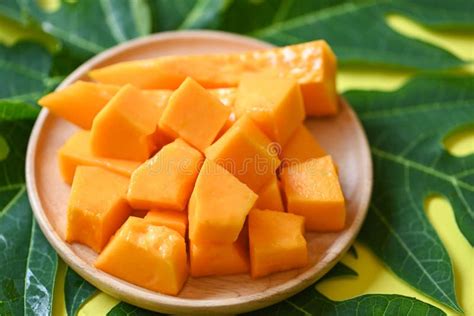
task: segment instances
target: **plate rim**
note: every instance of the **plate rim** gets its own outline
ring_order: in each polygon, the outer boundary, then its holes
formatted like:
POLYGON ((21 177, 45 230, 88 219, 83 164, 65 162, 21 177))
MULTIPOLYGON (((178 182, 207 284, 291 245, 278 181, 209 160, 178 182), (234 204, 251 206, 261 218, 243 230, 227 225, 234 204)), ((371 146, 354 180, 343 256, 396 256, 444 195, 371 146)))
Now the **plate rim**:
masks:
MULTIPOLYGON (((96 275, 98 270, 88 264, 75 254, 53 228, 42 207, 36 184, 35 165, 38 140, 43 126, 50 113, 45 107, 40 111, 30 135, 26 156, 26 164, 25 168, 27 193, 34 216, 47 240, 57 253, 73 270, 90 283, 102 291, 114 297, 132 304, 156 311, 169 312, 225 313, 250 311, 268 306, 283 300, 299 292, 315 282, 330 270, 345 254, 357 236, 366 217, 371 197, 373 184, 373 164, 369 145, 365 131, 358 117, 348 103, 340 96, 340 102, 345 103, 352 117, 360 127, 359 132, 364 145, 365 166, 366 174, 363 193, 366 198, 361 204, 350 228, 354 234, 346 234, 342 240, 338 238, 338 250, 329 255, 326 265, 321 269, 314 271, 318 264, 303 272, 294 278, 264 291, 265 295, 259 293, 243 296, 219 299, 196 299, 176 297, 153 292, 129 283, 124 288, 124 281, 101 271, 96 275), (129 289, 140 290, 129 293, 129 289)), ((189 30, 187 31, 175 31, 156 33, 119 44, 104 51, 87 60, 66 77, 55 90, 62 89, 75 81, 87 71, 104 60, 118 54, 150 43, 179 38, 215 38, 255 45, 263 48, 274 46, 268 43, 252 38, 227 32, 217 31, 189 30)))

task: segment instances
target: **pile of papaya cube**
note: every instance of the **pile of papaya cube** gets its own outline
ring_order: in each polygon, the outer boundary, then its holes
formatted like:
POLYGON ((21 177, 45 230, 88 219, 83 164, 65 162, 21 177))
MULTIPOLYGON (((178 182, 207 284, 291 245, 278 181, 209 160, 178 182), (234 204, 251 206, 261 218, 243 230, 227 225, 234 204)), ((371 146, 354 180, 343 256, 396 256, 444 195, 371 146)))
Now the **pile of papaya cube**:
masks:
POLYGON ((166 56, 153 59, 122 62, 90 71, 88 81, 79 81, 43 97, 39 103, 54 114, 80 127, 58 151, 58 163, 61 176, 72 187, 67 208, 66 242, 84 244, 99 254, 94 264, 97 268, 126 281, 160 293, 178 295, 189 276, 202 277, 249 273, 255 279, 275 272, 308 267, 309 259, 305 233, 310 232, 332 232, 342 230, 345 225, 345 203, 335 163, 304 124, 306 116, 329 116, 338 114, 338 98, 335 85, 336 58, 325 41, 320 40, 291 46, 231 54, 188 56, 166 56))

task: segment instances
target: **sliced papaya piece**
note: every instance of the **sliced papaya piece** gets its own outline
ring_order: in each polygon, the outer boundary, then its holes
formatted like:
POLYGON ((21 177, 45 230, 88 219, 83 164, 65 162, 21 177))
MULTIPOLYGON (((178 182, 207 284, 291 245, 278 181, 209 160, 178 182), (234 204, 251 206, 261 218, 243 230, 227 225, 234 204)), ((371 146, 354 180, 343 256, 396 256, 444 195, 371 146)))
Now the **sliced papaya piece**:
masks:
POLYGON ((240 59, 240 54, 223 55, 213 54, 212 55, 172 56, 165 56, 152 59, 122 62, 101 68, 92 70, 88 74, 91 78, 98 82, 120 85, 130 84, 145 89, 177 89, 187 77, 193 78, 206 88, 218 88, 233 87, 237 86, 240 75, 245 72, 255 70, 256 66, 252 65, 252 61, 244 62, 240 59))
MULTIPOLYGON (((121 86, 115 85, 110 85, 93 82, 82 81, 78 81, 61 90, 52 92, 42 98, 38 101, 41 106, 46 107, 54 114, 61 117, 82 128, 87 130, 91 129, 94 118, 118 91, 120 90, 121 86)), ((143 90, 141 93, 157 106, 159 110, 159 116, 162 113, 172 92, 171 90, 143 90)), ((229 98, 223 95, 230 95, 233 93, 224 91, 218 94, 222 94, 224 99, 229 98)), ((159 138, 161 135, 157 135, 159 138)))
POLYGON ((331 156, 326 156, 316 159, 311 159, 299 164, 292 164, 282 169, 281 177, 286 197, 288 212, 304 216, 307 230, 322 232, 339 231, 344 228, 346 214, 344 197, 340 185, 336 168, 331 156))
POLYGON ((291 164, 295 164, 300 163, 312 158, 319 158, 327 155, 326 151, 322 147, 316 139, 308 129, 302 124, 294 131, 290 138, 283 148, 280 156, 282 160, 285 165, 291 164))
POLYGON ((91 146, 92 152, 96 155, 111 158, 144 161, 150 157, 151 153, 158 149, 155 140, 155 134, 160 116, 160 110, 151 100, 143 95, 140 90, 130 85, 122 87, 119 91, 97 115, 94 119, 91 132, 91 146))
POLYGON ((301 268, 307 265, 308 259, 307 245, 304 236, 304 217, 298 215, 277 211, 253 209, 249 215, 249 239, 251 270, 251 277, 256 278, 268 275, 272 273, 297 268, 301 268))
POLYGON ((300 88, 294 79, 273 77, 263 74, 245 74, 242 77, 237 90, 234 108, 237 118, 248 113, 260 129, 273 141, 278 143, 283 146, 288 140, 292 134, 303 121, 305 117, 305 111, 300 88))
POLYGON ((255 206, 260 209, 268 209, 276 211, 285 211, 279 186, 278 180, 276 174, 262 187, 258 193, 258 198, 255 206))
POLYGON ((174 295, 178 294, 186 281, 188 273, 186 247, 184 238, 177 232, 164 226, 157 226, 143 219, 130 216, 96 260, 95 267, 119 278, 142 287, 165 294, 174 295))
POLYGON ((247 273, 249 269, 248 242, 248 231, 245 226, 244 226, 237 240, 232 243, 197 243, 191 240, 189 245, 190 267, 190 275, 194 277, 231 275, 234 274, 247 273))
POLYGON ((119 90, 121 86, 82 81, 78 81, 61 90, 55 91, 46 95, 39 100, 38 104, 49 109, 54 114, 65 119, 82 128, 89 130, 92 126, 92 121, 96 115, 119 90))
MULTIPOLYGON (((173 91, 167 90, 142 90, 142 94, 152 102, 158 109, 157 113, 158 117, 158 123, 168 103, 170 97, 173 91)), ((165 132, 158 127, 153 135, 153 141, 157 147, 159 149, 165 145, 173 141, 173 139, 165 132)))
POLYGON ((206 159, 197 178, 195 186, 189 202, 188 210, 189 230, 189 239, 199 243, 206 242, 231 243, 237 240, 239 234, 243 226, 247 215, 257 199, 257 195, 224 168, 210 160, 206 159))
POLYGON ((218 98, 223 105, 229 107, 231 110, 234 106, 234 104, 236 96, 236 89, 234 88, 218 88, 216 89, 209 89, 208 91, 210 92, 218 98))
POLYGON ((180 211, 185 209, 190 196, 204 156, 197 150, 189 145, 181 139, 178 139, 173 142, 165 146, 152 158, 144 163, 134 171, 131 177, 127 198, 131 206, 136 209, 149 209, 156 208, 180 211))
POLYGON ((151 210, 145 215, 144 219, 154 225, 161 226, 165 226, 169 228, 174 230, 184 237, 185 237, 187 228, 187 223, 188 219, 187 217, 187 213, 183 212, 166 210, 158 210, 154 209, 156 210, 151 210))
POLYGON ((193 56, 167 56, 154 59, 124 62, 91 71, 88 75, 95 80, 104 83, 122 85, 128 83, 147 89, 176 89, 187 77, 191 77, 207 88, 236 87, 241 78, 242 74, 249 72, 268 72, 275 73, 279 76, 296 80, 300 86, 303 97, 307 115, 332 115, 338 112, 338 101, 336 89, 336 81, 337 59, 329 46, 323 39, 310 42, 283 47, 232 54, 197 55, 193 56))
POLYGON ((144 218, 147 214, 149 211, 150 210, 146 210, 134 209, 132 212, 131 216, 142 218, 144 218))
POLYGON ((66 183, 71 184, 77 167, 80 166, 97 166, 117 173, 127 177, 130 177, 132 173, 140 164, 139 162, 126 160, 112 159, 97 156, 93 154, 90 148, 90 131, 79 130, 69 138, 65 144, 58 150, 58 160, 60 172, 63 179, 66 183))
POLYGON ((218 139, 234 124, 236 120, 236 116, 234 112, 234 106, 236 94, 236 88, 218 88, 216 89, 209 89, 208 91, 215 95, 220 101, 223 105, 229 107, 231 112, 224 125, 219 132, 216 139, 218 139))
POLYGON ((165 109, 159 123, 160 128, 165 131, 171 136, 175 138, 180 137, 195 147, 202 151, 212 143, 225 123, 230 114, 230 110, 220 102, 218 98, 209 92, 192 79, 188 77, 179 88, 173 92, 165 109))
POLYGON ((83 166, 78 166, 76 172, 72 185, 67 212, 67 222, 66 241, 71 242, 78 242, 88 246, 97 252, 101 251, 110 238, 125 221, 132 211, 125 198, 128 185, 130 179, 99 167, 83 166))
POLYGON ((273 151, 272 143, 264 133, 260 131, 248 115, 244 115, 222 136, 213 144, 204 151, 207 158, 214 161, 224 167, 241 181, 251 188, 254 192, 258 192, 263 185, 274 175, 276 170, 280 163, 276 152, 273 151))

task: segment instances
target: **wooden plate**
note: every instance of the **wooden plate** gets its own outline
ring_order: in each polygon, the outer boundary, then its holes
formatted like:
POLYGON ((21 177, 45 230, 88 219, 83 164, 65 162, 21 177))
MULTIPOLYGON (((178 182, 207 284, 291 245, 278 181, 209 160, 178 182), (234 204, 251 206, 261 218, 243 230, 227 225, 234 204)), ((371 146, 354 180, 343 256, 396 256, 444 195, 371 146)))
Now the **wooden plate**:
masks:
MULTIPOLYGON (((167 313, 240 313, 264 307, 282 300, 309 286, 326 273, 344 254, 356 236, 366 215, 372 187, 372 163, 367 140, 360 122, 348 104, 341 99, 341 111, 335 118, 309 119, 306 124, 338 164, 342 186, 347 202, 347 220, 346 229, 339 233, 316 234, 312 233, 306 234, 311 264, 303 269, 279 273, 253 281, 248 275, 239 275, 220 277, 190 278, 181 293, 176 297, 156 293, 121 280, 94 268, 93 263, 97 255, 87 247, 76 244, 71 245, 63 241, 66 223, 66 210, 70 187, 61 180, 57 165, 57 150, 77 128, 43 109, 36 122, 29 141, 26 168, 26 175, 29 198, 37 221, 46 237, 65 262, 82 277, 101 290, 119 299, 144 308, 167 313)), ((245 37, 220 32, 194 31, 162 33, 131 41, 108 50, 87 61, 64 80, 57 89, 61 89, 80 79, 87 80, 86 73, 91 69, 127 60, 141 59, 165 55, 228 52, 238 52, 268 47, 269 44, 245 37)))

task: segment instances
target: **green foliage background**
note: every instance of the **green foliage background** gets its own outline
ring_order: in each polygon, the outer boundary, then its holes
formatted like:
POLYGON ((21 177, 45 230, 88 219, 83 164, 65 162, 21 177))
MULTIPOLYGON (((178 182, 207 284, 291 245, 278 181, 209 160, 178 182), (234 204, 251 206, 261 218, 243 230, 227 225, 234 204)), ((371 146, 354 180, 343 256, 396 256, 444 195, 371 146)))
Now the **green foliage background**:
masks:
MULTIPOLYGON (((374 161, 375 181, 374 192, 368 217, 359 238, 401 278, 418 290, 457 312, 462 312, 454 288, 453 268, 447 252, 423 211, 423 202, 428 195, 436 193, 445 196, 453 206, 458 226, 470 244, 474 245, 474 155, 453 158, 442 146, 443 137, 454 130, 474 126, 474 78, 459 70, 470 61, 460 59, 442 48, 401 35, 387 25, 385 17, 391 13, 401 14, 433 29, 473 31, 474 27, 474 2, 461 0, 374 1, 250 0, 84 0, 63 2, 56 10, 45 12, 34 0, 1 0, 0 14, 26 28, 49 34, 46 49, 42 43, 24 42, 11 47, 0 46, 0 133, 5 153, 0 160, 0 315, 51 315, 52 295, 58 263, 58 257, 44 238, 32 216, 24 185, 24 160, 29 133, 39 110, 35 100, 52 89, 71 71, 86 59, 116 44, 155 32, 198 28, 222 30, 248 35, 279 45, 285 45, 321 38, 326 39, 335 50, 342 68, 352 65, 390 69, 410 69, 418 75, 395 92, 353 91, 344 93, 361 118, 369 138, 374 161)), ((281 303, 254 313, 287 315, 312 314, 348 314, 395 315, 444 314, 441 310, 412 298, 394 295, 365 295, 341 302, 331 301, 312 287, 281 303)), ((81 305, 98 291, 72 271, 67 271, 65 288, 66 308, 70 315, 76 314, 81 305)), ((121 302, 110 311, 110 315, 144 315, 148 312, 121 302)), ((356 272, 340 264, 327 276, 352 275, 356 272)))

